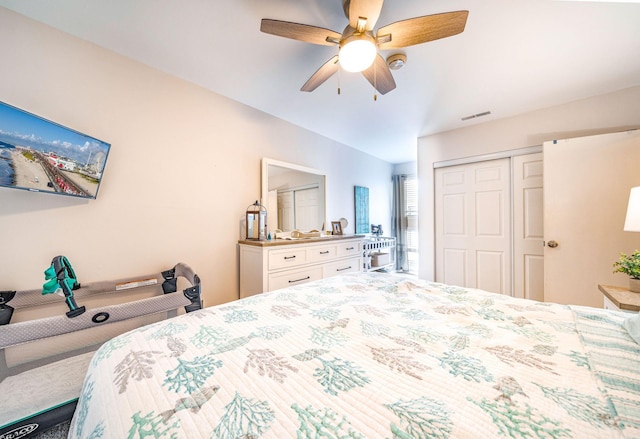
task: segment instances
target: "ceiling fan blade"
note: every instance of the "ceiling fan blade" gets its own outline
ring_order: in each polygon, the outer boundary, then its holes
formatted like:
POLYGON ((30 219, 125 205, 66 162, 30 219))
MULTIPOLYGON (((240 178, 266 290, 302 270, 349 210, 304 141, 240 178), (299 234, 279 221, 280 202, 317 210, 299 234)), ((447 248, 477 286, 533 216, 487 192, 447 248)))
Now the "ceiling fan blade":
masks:
POLYGON ((383 95, 396 88, 396 83, 384 58, 379 54, 378 54, 372 66, 362 72, 363 76, 374 86, 379 93, 383 95))
POLYGON ((468 11, 456 11, 413 18, 396 22, 380 28, 377 33, 377 37, 379 42, 378 47, 383 50, 388 49, 396 49, 427 42, 451 36, 461 33, 464 31, 468 15, 468 11), (387 42, 388 36, 390 34, 390 38, 387 42))
POLYGON ((315 44, 332 46, 339 42, 342 36, 341 34, 331 30, 309 25, 270 19, 262 19, 260 30, 265 33, 315 44))
POLYGON ((302 87, 301 90, 302 91, 310 92, 314 90, 328 79, 337 72, 339 67, 338 62, 338 56, 336 55, 320 67, 309 79, 302 87))
POLYGON ((358 23, 358 19, 361 17, 367 19, 365 27, 365 30, 371 31, 374 27, 380 15, 381 9, 383 4, 383 0, 347 0, 344 6, 345 8, 345 12, 349 20, 349 24, 352 28, 357 29, 358 23))

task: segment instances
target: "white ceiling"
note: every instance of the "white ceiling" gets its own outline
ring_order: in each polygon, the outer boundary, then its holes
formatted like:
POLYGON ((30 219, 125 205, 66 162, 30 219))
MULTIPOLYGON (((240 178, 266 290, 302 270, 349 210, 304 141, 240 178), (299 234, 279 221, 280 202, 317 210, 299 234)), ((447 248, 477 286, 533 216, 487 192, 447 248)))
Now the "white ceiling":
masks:
MULTIPOLYGON (((318 26, 341 32, 347 22, 338 0, 0 0, 0 5, 151 66, 395 164, 415 160, 418 137, 522 113, 640 84, 640 3, 549 0, 386 0, 376 28, 402 19, 455 10, 469 10, 466 29, 463 34, 404 49, 408 59, 406 67, 393 73, 398 88, 374 101, 372 87, 360 74, 346 73, 336 74, 312 93, 298 91, 318 67, 338 52, 335 47, 317 46, 259 32, 261 18, 270 18, 318 26), (460 118, 490 110, 491 115, 465 122, 460 118), (338 77, 342 93, 337 95, 338 77)), ((385 57, 398 51, 382 52, 385 57)))

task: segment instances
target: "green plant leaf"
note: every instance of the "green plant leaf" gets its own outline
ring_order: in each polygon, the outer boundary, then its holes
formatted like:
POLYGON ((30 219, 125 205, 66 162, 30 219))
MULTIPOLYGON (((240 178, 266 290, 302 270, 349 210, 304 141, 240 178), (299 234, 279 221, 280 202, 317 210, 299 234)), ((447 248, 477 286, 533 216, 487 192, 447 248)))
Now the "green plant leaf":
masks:
POLYGON ((636 249, 633 254, 629 255, 622 253, 620 255, 619 260, 613 263, 614 273, 620 272, 625 274, 634 279, 640 279, 640 251, 636 249))

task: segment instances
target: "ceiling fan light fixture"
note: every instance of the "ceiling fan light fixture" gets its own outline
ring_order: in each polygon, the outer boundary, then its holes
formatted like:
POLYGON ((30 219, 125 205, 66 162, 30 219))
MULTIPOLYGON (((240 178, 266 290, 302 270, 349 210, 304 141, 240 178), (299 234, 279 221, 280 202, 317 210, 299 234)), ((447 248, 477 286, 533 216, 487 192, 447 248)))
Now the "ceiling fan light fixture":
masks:
POLYGON ((260 30, 265 33, 318 45, 337 46, 339 51, 316 71, 302 87, 300 91, 309 92, 314 90, 334 74, 342 70, 353 72, 360 72, 376 91, 384 95, 397 87, 391 69, 398 69, 407 61, 403 53, 385 61, 378 50, 399 49, 456 35, 464 31, 469 11, 464 10, 420 16, 398 21, 381 27, 374 31, 378 19, 380 15, 384 0, 342 0, 344 11, 348 21, 342 33, 316 26, 292 22, 262 18, 260 30))
POLYGON ((351 72, 360 72, 370 67, 373 63, 377 54, 377 49, 373 38, 369 35, 363 33, 361 34, 354 34, 343 40, 340 47, 339 56, 339 63, 344 70, 351 72))

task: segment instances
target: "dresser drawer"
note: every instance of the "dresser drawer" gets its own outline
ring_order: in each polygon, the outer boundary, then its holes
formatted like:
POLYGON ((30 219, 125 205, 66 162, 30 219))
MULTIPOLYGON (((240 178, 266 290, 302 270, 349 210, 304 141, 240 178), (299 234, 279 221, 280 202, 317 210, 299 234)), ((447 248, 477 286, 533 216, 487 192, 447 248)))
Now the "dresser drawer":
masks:
POLYGON ((298 270, 289 270, 279 273, 274 273, 269 275, 269 284, 268 291, 272 291, 278 289, 302 284, 316 280, 322 279, 323 273, 321 265, 298 270))
POLYGON ((341 274, 353 272, 358 272, 362 270, 362 257, 356 257, 326 264, 325 263, 324 270, 324 278, 330 277, 341 274))
POLYGON ((331 259, 335 259, 337 256, 337 245, 327 245, 325 246, 312 246, 307 249, 307 258, 308 262, 322 262, 327 261, 331 259))
POLYGON ((352 236, 328 237, 281 241, 283 240, 257 242, 253 241, 240 241, 240 298, 260 293, 297 285, 345 273, 362 271, 364 245, 361 236, 352 236))
POLYGON ((340 243, 336 246, 338 247, 337 254, 338 257, 344 257, 352 255, 355 256, 362 256, 362 249, 361 240, 356 242, 352 242, 340 243))
POLYGON ((289 248, 291 249, 275 250, 269 250, 268 255, 268 266, 269 270, 272 270, 299 266, 307 262, 307 250, 304 248, 289 248))

